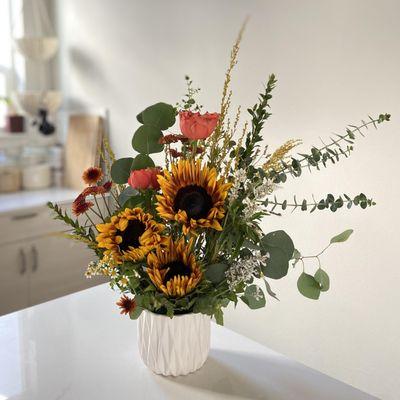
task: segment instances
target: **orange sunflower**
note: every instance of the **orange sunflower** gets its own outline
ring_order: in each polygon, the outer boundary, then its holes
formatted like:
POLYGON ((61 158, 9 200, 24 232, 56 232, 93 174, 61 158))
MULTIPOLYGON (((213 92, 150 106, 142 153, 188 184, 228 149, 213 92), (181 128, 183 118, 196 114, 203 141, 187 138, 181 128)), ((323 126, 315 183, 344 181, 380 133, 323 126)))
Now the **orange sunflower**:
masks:
POLYGON ((125 261, 140 261, 152 250, 157 246, 167 241, 161 234, 164 229, 164 225, 158 223, 153 219, 151 214, 146 213, 140 208, 131 209, 127 208, 125 210, 112 217, 110 222, 96 225, 99 234, 96 238, 99 248, 106 248, 104 254, 112 257, 119 264, 125 261))
POLYGON ((225 182, 223 178, 217 179, 217 173, 215 168, 210 168, 206 166, 202 166, 200 160, 194 161, 184 160, 180 160, 177 164, 173 164, 171 172, 164 170, 164 176, 159 175, 158 178, 162 194, 157 196, 158 203, 156 209, 160 216, 167 220, 173 220, 177 221, 183 225, 183 233, 186 234, 199 228, 212 228, 218 230, 222 230, 220 222, 225 215, 224 202, 231 184, 225 182))
POLYGON ((192 251, 193 239, 186 245, 183 237, 175 243, 170 236, 168 242, 165 248, 157 247, 155 252, 152 252, 147 255, 147 272, 154 285, 165 294, 170 297, 181 297, 191 292, 198 284, 202 278, 202 271, 192 251))

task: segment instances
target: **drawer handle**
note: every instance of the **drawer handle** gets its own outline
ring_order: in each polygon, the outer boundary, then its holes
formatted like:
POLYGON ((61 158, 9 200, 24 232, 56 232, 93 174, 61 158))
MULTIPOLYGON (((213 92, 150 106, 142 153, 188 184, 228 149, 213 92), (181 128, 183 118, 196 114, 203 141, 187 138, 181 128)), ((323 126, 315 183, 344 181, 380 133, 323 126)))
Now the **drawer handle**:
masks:
POLYGON ((39 266, 38 261, 38 253, 37 249, 35 245, 34 244, 31 248, 32 258, 33 259, 32 272, 38 271, 37 270, 39 266))
POLYGON ((37 216, 39 214, 35 212, 36 213, 32 213, 16 215, 12 216, 11 220, 21 220, 33 218, 37 216))
POLYGON ((25 274, 27 269, 26 266, 26 257, 25 253, 23 249, 21 249, 19 250, 20 262, 20 266, 19 271, 20 275, 24 275, 25 274))

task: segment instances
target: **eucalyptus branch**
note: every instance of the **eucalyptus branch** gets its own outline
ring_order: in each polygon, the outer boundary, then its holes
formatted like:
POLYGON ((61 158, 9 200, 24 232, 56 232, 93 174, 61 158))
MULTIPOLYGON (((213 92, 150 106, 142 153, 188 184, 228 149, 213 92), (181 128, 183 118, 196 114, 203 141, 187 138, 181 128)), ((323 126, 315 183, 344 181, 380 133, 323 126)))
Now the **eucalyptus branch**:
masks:
POLYGON ((336 134, 336 138, 330 137, 330 143, 319 148, 315 146, 311 148, 310 154, 298 153, 300 158, 292 157, 290 162, 281 161, 281 170, 273 170, 269 172, 269 175, 276 183, 285 182, 287 178, 287 173, 294 177, 298 177, 301 175, 303 168, 307 168, 311 171, 312 168, 320 169, 321 164, 326 168, 328 161, 334 164, 339 161, 341 157, 347 158, 354 149, 353 145, 357 135, 364 136, 363 130, 368 128, 372 125, 377 130, 378 125, 386 121, 390 121, 390 114, 381 114, 376 118, 368 117, 370 121, 361 121, 361 125, 357 126, 353 125, 349 125, 346 129, 346 133, 342 135, 336 134))
POLYGON ((273 214, 277 208, 284 210, 292 208, 292 212, 298 209, 302 211, 310 210, 311 213, 318 209, 319 210, 323 210, 328 209, 333 212, 338 211, 336 210, 345 206, 349 209, 353 206, 358 206, 364 209, 376 204, 372 199, 368 199, 365 194, 361 193, 353 198, 352 198, 345 194, 336 198, 331 194, 329 194, 324 198, 318 201, 313 197, 313 201, 309 201, 305 199, 298 201, 295 195, 293 198, 293 202, 288 202, 287 200, 281 201, 277 200, 275 195, 273 199, 267 198, 262 204, 267 208, 267 213, 273 214))

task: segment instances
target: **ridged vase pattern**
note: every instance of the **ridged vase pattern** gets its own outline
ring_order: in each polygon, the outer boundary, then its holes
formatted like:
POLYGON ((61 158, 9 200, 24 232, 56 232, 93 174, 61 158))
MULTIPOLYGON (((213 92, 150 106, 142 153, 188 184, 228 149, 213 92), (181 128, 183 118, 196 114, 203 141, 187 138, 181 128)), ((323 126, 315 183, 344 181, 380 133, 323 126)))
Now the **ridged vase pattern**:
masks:
POLYGON ((143 361, 147 367, 157 374, 161 374, 167 376, 173 376, 186 375, 195 371, 202 367, 208 356, 210 345, 210 317, 202 314, 187 314, 175 316, 172 318, 162 315, 155 314, 147 311, 143 311, 138 320, 138 340, 139 352, 143 361))

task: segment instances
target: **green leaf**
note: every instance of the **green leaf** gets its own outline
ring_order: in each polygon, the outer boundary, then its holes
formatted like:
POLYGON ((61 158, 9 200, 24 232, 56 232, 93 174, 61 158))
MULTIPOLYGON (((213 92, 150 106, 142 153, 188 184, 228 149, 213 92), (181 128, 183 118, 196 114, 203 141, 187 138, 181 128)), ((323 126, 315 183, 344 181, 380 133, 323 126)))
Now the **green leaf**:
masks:
POLYGON ((118 198, 118 202, 123 206, 131 197, 136 196, 140 193, 135 189, 131 188, 133 187, 128 186, 122 191, 118 198))
POLYGON ((122 158, 117 160, 112 164, 111 171, 111 177, 114 182, 118 184, 122 184, 127 183, 130 174, 133 161, 133 158, 129 157, 130 158, 122 158))
POLYGON ((133 137, 132 141, 132 145, 133 149, 142 154, 146 154, 157 153, 163 151, 164 145, 159 143, 159 141, 162 136, 161 130, 159 128, 149 125, 143 125, 137 129, 133 137))
POLYGON ((138 154, 133 160, 131 168, 131 170, 137 170, 156 167, 155 166, 154 161, 146 154, 138 154))
POLYGON ((315 280, 313 276, 305 273, 303 272, 299 277, 297 282, 297 286, 300 293, 304 296, 310 299, 316 300, 319 298, 321 290, 320 287, 319 283, 315 280))
POLYGON ((282 230, 270 232, 261 239, 260 243, 263 248, 269 248, 273 247, 281 249, 287 256, 288 260, 292 258, 294 250, 294 245, 292 240, 287 233, 282 230))
POLYGON ((138 319, 143 310, 143 308, 138 306, 137 305, 133 311, 129 313, 130 318, 133 320, 134 320, 138 319))
POLYGON ((161 102, 151 106, 147 108, 141 113, 137 117, 138 121, 146 125, 150 125, 156 127, 161 130, 167 129, 174 125, 175 121, 175 108, 171 105, 161 102))
POLYGON ((266 250, 269 254, 269 258, 266 263, 266 264, 261 267, 264 274, 266 276, 273 279, 280 279, 287 275, 289 266, 289 259, 284 251, 278 248, 270 247, 272 248, 266 248, 266 250))
POLYGON ((123 205, 126 208, 134 208, 143 205, 145 202, 145 197, 140 194, 139 194, 129 198, 123 205))
POLYGON ((228 268, 228 265, 220 263, 215 263, 217 264, 212 264, 208 266, 205 272, 205 277, 210 281, 215 284, 219 283, 225 279, 225 273, 228 268))
POLYGON ((266 303, 265 297, 263 292, 262 289, 255 285, 251 285, 246 287, 244 295, 241 297, 242 301, 246 303, 250 309, 256 309, 264 307, 266 303))
POLYGON ((330 241, 331 245, 333 243, 345 242, 350 236, 353 232, 352 228, 347 230, 333 237, 330 241))
POLYGON ((279 301, 279 299, 276 294, 277 293, 274 293, 269 283, 266 279, 264 279, 265 287, 266 285, 266 290, 268 294, 269 295, 279 301))
POLYGON ((223 313, 221 309, 217 309, 214 314, 214 317, 217 324, 222 326, 224 323, 223 317, 223 313))
POLYGON ((292 265, 293 265, 294 268, 296 265, 299 261, 301 257, 301 253, 296 249, 295 248, 293 254, 292 258, 294 261, 292 265))
POLYGON ((328 291, 330 287, 330 280, 328 275, 325 271, 320 268, 315 272, 314 279, 318 282, 320 286, 320 290, 323 292, 328 291))

